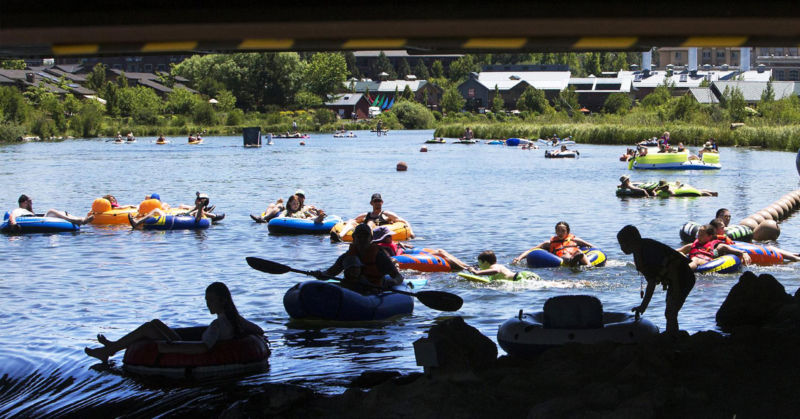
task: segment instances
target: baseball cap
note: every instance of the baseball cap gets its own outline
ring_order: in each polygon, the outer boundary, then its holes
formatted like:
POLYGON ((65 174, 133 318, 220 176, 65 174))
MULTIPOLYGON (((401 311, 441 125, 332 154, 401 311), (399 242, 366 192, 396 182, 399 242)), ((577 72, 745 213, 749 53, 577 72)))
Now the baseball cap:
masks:
POLYGON ((620 183, 621 182, 623 182, 629 179, 629 176, 625 175, 624 175, 619 178, 620 183))
POLYGON ((196 191, 196 198, 201 199, 209 199, 209 195, 205 193, 202 193, 198 191, 197 193, 196 191))
POLYGON ((380 193, 374 193, 371 198, 370 202, 371 202, 378 200, 383 201, 380 193))
POLYGON ((149 199, 155 199, 160 201, 160 195, 156 193, 154 193, 149 195, 149 199))

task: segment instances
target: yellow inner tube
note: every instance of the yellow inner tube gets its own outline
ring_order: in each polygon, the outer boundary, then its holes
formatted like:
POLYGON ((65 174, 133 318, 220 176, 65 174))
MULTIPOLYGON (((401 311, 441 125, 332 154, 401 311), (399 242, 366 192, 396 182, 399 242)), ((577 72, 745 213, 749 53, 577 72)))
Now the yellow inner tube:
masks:
MULTIPOLYGON (((382 225, 389 228, 392 232, 392 239, 395 241, 401 241, 408 240, 409 236, 409 230, 405 223, 399 222, 390 224, 382 225)), ((331 231, 339 234, 345 226, 345 222, 340 222, 333 226, 331 231)), ((350 229, 342 239, 343 241, 348 242, 352 242, 352 234, 354 229, 350 229)))

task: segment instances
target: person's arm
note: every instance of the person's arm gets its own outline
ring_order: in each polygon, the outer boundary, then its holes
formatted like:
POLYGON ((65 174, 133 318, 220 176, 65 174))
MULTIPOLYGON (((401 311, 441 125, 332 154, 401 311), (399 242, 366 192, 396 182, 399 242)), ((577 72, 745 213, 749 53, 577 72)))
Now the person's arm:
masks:
POLYGON ((577 237, 576 236, 573 240, 580 246, 585 247, 594 248, 595 246, 588 242, 584 240, 577 237))
POLYGON ((383 211, 384 214, 389 222, 393 223, 398 222, 405 224, 408 230, 408 234, 409 238, 414 238, 415 236, 411 227, 410 223, 396 214, 392 212, 388 211, 383 211))
POLYGON ((379 252, 376 256, 376 264, 380 273, 384 275, 388 275, 391 279, 389 283, 383 285, 393 286, 402 284, 404 277, 400 273, 397 268, 393 260, 387 255, 383 252, 379 252))
POLYGON ((684 255, 688 255, 689 252, 692 246, 692 243, 689 243, 684 245, 679 248, 675 249, 678 252, 684 255))
POLYGON ((264 331, 261 327, 254 323, 240 316, 240 321, 241 321, 240 325, 242 329, 246 334, 253 335, 263 335, 264 331))
POLYGON ((549 240, 544 242, 543 242, 529 249, 521 254, 512 261, 512 263, 516 263, 515 264, 519 262, 535 249, 545 249, 545 250, 549 249, 550 242, 549 240))
POLYGON ((720 254, 733 254, 739 257, 744 265, 748 265, 751 263, 751 259, 748 253, 744 251, 739 250, 733 247, 726 244, 720 244, 716 246, 716 248, 720 254))
POLYGON ((647 286, 641 304, 638 306, 633 308, 632 311, 639 314, 643 314, 646 310, 652 297, 656 285, 656 281, 651 281, 648 277, 647 286))
POLYGON ((486 275, 484 276, 493 275, 499 273, 500 273, 498 269, 491 268, 483 270, 478 270, 472 267, 469 267, 468 270, 471 273, 475 275, 486 275))
POLYGON ((338 257, 334 264, 324 271, 315 271, 314 273, 316 278, 321 280, 326 279, 326 276, 336 276, 344 270, 343 264, 343 260, 346 254, 343 254, 338 257))

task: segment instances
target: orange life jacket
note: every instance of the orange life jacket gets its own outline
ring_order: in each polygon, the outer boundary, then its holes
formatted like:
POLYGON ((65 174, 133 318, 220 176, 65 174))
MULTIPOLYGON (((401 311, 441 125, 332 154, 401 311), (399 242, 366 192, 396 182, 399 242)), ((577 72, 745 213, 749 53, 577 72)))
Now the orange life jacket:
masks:
POLYGON ((365 277, 372 283, 376 285, 382 285, 383 276, 380 272, 377 266, 377 256, 378 252, 381 252, 379 246, 373 243, 369 245, 366 249, 360 252, 358 248, 356 248, 354 244, 351 243, 347 253, 358 257, 363 265, 361 268, 361 274, 365 277))
POLYGON ((710 240, 704 244, 700 244, 698 240, 695 240, 692 245, 689 254, 689 258, 699 257, 708 261, 714 259, 714 248, 719 242, 719 240, 710 240))
POLYGON ((580 250, 578 246, 574 241, 575 236, 569 233, 563 240, 557 236, 552 236, 549 243, 549 251, 559 257, 563 257, 566 252, 568 257, 580 250))
POLYGON ((733 240, 730 239, 727 235, 723 234, 721 235, 717 235, 716 237, 718 242, 728 245, 730 245, 734 244, 733 240))

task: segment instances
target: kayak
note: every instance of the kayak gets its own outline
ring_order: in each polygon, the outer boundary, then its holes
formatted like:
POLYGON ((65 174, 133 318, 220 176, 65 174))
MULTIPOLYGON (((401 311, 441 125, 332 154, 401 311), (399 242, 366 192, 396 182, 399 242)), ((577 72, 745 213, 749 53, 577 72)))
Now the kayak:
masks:
MULTIPOLYGON (((409 229, 405 223, 399 222, 384 225, 392 231, 392 239, 395 241, 403 241, 409 239, 409 229)), ((330 230, 331 233, 339 234, 345 226, 345 222, 341 221, 333 226, 330 230)), ((354 229, 352 229, 340 240, 347 242, 352 242, 352 233, 354 229)))
POLYGON ((161 231, 166 230, 187 230, 206 229, 210 227, 212 221, 208 218, 202 218, 198 221, 196 221, 194 216, 182 215, 162 215, 146 218, 141 225, 144 230, 157 230, 161 231))
MULTIPOLYGON (((145 376, 156 376, 174 379, 192 379, 196 380, 252 374, 267 371, 270 353, 269 342, 265 336, 249 335, 241 338, 217 342, 209 351, 196 354, 168 353, 159 353, 157 342, 150 340, 137 341, 126 349, 123 360, 123 369, 130 373, 145 376)), ((199 341, 206 326, 201 327, 174 328, 182 340, 199 341)))
POLYGON ((329 233, 336 224, 342 221, 340 217, 336 216, 328 216, 322 222, 318 223, 311 219, 303 219, 288 217, 278 217, 271 219, 268 223, 268 229, 271 234, 324 234, 329 233))
POLYGON ((76 232, 80 229, 79 225, 75 224, 63 219, 55 217, 46 217, 42 215, 17 217, 16 222, 20 230, 13 230, 8 220, 10 213, 6 212, 3 219, 3 223, 0 226, 0 232, 8 234, 21 234, 44 233, 76 232))
POLYGON ((591 344, 602 342, 635 343, 659 333, 658 327, 648 320, 626 312, 605 312, 600 302, 596 297, 581 295, 570 295, 550 298, 545 303, 544 310, 531 313, 523 313, 521 309, 519 314, 503 323, 498 329, 497 340, 501 347, 510 355, 523 357, 534 356, 548 349, 570 343, 591 344))
POLYGON ((194 145, 201 144, 203 143, 203 139, 198 139, 200 140, 192 141, 188 141, 188 144, 194 145))
MULTIPOLYGON (((535 249, 526 256, 527 266, 532 268, 555 267, 563 266, 563 260, 554 254, 544 249, 535 249)), ((589 259, 591 267, 600 267, 605 265, 606 259, 606 255, 600 249, 594 248, 581 248, 581 250, 589 259)))
MULTIPOLYGON (((407 295, 386 291, 377 294, 363 295, 330 282, 313 280, 299 283, 288 290, 284 296, 283 301, 285 309, 292 319, 339 321, 367 321, 386 320, 399 316, 412 314, 414 305, 414 298, 407 295)), ((401 291, 410 291, 409 287, 404 284, 392 288, 401 291)))

